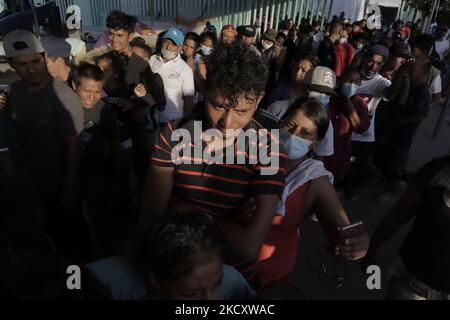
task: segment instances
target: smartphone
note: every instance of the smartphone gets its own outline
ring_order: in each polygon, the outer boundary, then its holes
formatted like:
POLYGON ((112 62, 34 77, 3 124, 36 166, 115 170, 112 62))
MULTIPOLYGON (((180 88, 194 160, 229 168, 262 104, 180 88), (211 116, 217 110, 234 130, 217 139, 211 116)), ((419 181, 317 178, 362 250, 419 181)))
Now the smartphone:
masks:
POLYGON ((347 232, 355 230, 360 229, 360 228, 363 224, 363 222, 361 221, 354 223, 344 227, 339 227, 337 228, 338 232, 347 232))

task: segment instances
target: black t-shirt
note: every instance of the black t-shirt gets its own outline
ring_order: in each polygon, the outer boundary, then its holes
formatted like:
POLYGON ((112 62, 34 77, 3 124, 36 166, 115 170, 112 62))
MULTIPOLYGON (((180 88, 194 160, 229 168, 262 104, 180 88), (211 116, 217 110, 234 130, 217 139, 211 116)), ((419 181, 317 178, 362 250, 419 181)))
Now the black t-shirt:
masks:
MULTIPOLYGON (((431 98, 429 90, 427 84, 422 84, 422 85, 411 87, 409 95, 406 104, 395 109, 395 115, 396 119, 421 118, 425 118, 427 115, 429 110, 431 98)), ((409 124, 401 124, 397 123, 394 131, 395 139, 399 140, 408 145, 411 144, 415 134, 420 124, 421 123, 409 124)))
POLYGON ((327 37, 320 43, 318 51, 318 57, 320 60, 320 65, 323 66, 327 67, 333 70, 335 70, 336 58, 336 48, 333 42, 327 37))
POLYGON ((411 86, 410 92, 407 101, 405 105, 400 107, 396 109, 397 112, 396 117, 400 118, 419 117, 424 118, 427 116, 430 104, 431 99, 429 90, 428 85, 425 83, 418 86, 411 86))
POLYGON ((23 149, 19 140, 18 134, 14 125, 12 122, 4 112, 0 111, 0 154, 7 152, 11 160, 15 167, 15 171, 23 172, 25 167, 25 154, 23 149))
POLYGON ((26 156, 21 143, 15 126, 4 112, 0 111, 0 156, 7 154, 9 157, 14 167, 14 176, 10 179, 0 176, 0 204, 3 210, 7 211, 8 205, 14 203, 14 199, 18 199, 19 202, 23 201, 22 194, 30 189, 26 187, 32 185, 32 181, 26 162, 26 156))
POLYGON ((415 181, 418 189, 423 198, 421 205, 417 207, 414 213, 416 218, 413 228, 407 237, 400 251, 400 254, 405 264, 410 272, 424 283, 433 288, 450 294, 450 210, 444 202, 444 196, 445 188, 441 186, 437 186, 435 182, 439 175, 449 180, 450 171, 450 156, 431 162, 419 171, 416 175, 415 181))
POLYGON ((141 82, 141 74, 148 68, 150 68, 148 63, 147 63, 140 57, 135 54, 132 54, 128 62, 125 66, 125 80, 129 86, 133 88, 141 82))
POLYGON ((42 197, 46 199, 54 199, 56 194, 60 191, 60 186, 62 182, 65 168, 66 139, 80 135, 83 128, 83 109, 78 95, 63 82, 56 80, 51 80, 46 86, 36 92, 29 92, 24 81, 15 82, 11 87, 9 106, 9 112, 17 127, 31 171, 42 197))
POLYGON ((104 101, 101 101, 91 109, 84 108, 84 128, 81 134, 82 154, 82 168, 88 171, 95 170, 106 169, 105 165, 111 157, 111 147, 113 142, 119 140, 119 130, 117 124, 117 118, 113 111, 105 105, 104 101))
POLYGON ((128 62, 125 66, 125 80, 128 86, 130 94, 129 98, 134 95, 134 89, 138 84, 143 83, 147 89, 148 93, 145 97, 139 98, 135 98, 134 105, 139 108, 144 108, 150 106, 155 106, 155 104, 160 108, 165 105, 164 86, 161 78, 158 74, 153 73, 148 63, 136 54, 132 54, 128 62))
POLYGON ((119 135, 120 142, 122 151, 125 151, 133 147, 132 138, 132 120, 131 111, 117 104, 115 98, 122 98, 125 96, 120 91, 108 93, 109 97, 102 98, 107 105, 110 110, 115 114, 119 135))

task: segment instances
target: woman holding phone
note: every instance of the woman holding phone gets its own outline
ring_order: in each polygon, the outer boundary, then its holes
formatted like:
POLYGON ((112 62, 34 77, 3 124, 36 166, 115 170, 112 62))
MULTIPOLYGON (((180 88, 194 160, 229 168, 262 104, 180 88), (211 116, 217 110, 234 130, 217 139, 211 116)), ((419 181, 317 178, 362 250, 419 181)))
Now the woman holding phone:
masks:
POLYGON ((299 228, 305 219, 316 215, 329 240, 333 253, 351 261, 358 260, 364 257, 369 245, 369 235, 357 224, 349 229, 350 221, 332 185, 332 174, 325 169, 322 162, 312 159, 313 150, 325 136, 329 125, 328 113, 321 103, 313 99, 299 99, 291 106, 282 120, 280 134, 280 139, 285 145, 288 156, 288 160, 286 184, 276 215, 273 220, 271 229, 261 249, 258 261, 255 267, 257 275, 263 285, 280 281, 287 278, 295 266, 299 236, 299 228))

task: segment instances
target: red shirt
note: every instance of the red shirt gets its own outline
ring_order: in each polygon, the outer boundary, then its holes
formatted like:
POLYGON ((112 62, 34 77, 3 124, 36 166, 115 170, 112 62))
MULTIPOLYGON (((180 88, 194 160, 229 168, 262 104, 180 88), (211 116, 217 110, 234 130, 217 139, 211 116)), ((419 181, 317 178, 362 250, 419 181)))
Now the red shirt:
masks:
POLYGON ((340 77, 345 69, 351 64, 355 55, 355 50, 352 45, 348 44, 349 43, 339 44, 340 43, 336 44, 336 55, 335 72, 337 77, 340 77))
POLYGON ((333 173, 336 183, 342 182, 346 175, 351 164, 350 159, 352 155, 351 139, 353 131, 357 133, 364 133, 369 129, 370 123, 370 118, 366 101, 357 95, 351 98, 354 108, 360 119, 360 123, 358 127, 354 128, 347 117, 336 103, 336 99, 331 99, 329 106, 329 113, 331 121, 333 125, 334 133, 334 155, 324 158, 324 162, 326 169, 333 173))
POLYGON ((258 260, 254 268, 259 278, 261 278, 265 284, 273 283, 287 278, 295 267, 299 237, 299 228, 305 218, 305 203, 306 193, 310 182, 307 182, 287 197, 285 207, 285 216, 276 215, 273 220, 271 228, 261 248, 258 260))

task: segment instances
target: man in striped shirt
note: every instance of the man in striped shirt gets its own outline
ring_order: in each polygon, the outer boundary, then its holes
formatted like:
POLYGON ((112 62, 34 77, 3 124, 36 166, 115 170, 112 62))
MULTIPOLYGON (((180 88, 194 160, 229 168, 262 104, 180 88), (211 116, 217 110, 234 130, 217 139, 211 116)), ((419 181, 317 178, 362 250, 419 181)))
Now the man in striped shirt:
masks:
POLYGON ((194 210, 211 215, 218 221, 229 244, 229 250, 232 257, 241 261, 251 262, 256 259, 261 245, 269 229, 284 187, 286 156, 283 146, 279 144, 277 136, 264 129, 253 117, 263 96, 268 74, 265 64, 251 49, 237 45, 219 45, 208 58, 207 64, 208 78, 205 102, 198 105, 196 115, 191 118, 169 123, 161 131, 152 155, 150 168, 144 192, 141 216, 141 227, 146 227, 167 210, 182 213, 194 210), (209 129, 214 129, 221 134, 222 139, 208 137, 209 129), (184 135, 188 134, 191 138, 187 143, 179 142, 181 128, 184 135), (269 155, 270 163, 262 160, 261 154, 269 155), (225 161, 211 161, 211 154, 225 161), (228 157, 228 150, 238 151, 233 155, 228 157), (248 211, 252 212, 250 218, 242 216, 248 211), (249 139, 240 139, 242 134, 249 135, 249 139), (202 159, 198 159, 198 150, 203 150, 200 154, 202 159), (238 161, 240 156, 244 157, 244 163, 238 161), (230 130, 236 130, 238 134, 231 134, 230 130), (203 130, 197 130, 199 122, 203 130), (258 153, 252 152, 258 148, 258 153))

